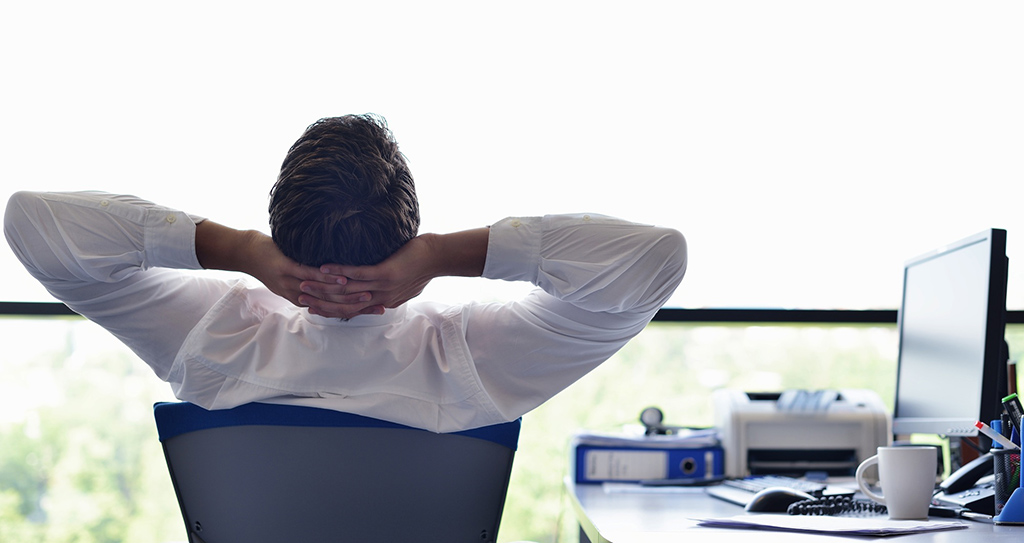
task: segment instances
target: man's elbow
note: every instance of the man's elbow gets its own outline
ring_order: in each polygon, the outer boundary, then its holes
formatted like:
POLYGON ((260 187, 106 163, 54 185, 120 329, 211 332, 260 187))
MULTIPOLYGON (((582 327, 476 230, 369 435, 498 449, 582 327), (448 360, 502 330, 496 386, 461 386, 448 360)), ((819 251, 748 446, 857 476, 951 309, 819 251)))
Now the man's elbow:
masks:
POLYGON ((657 309, 667 303, 681 283, 686 271, 688 261, 686 240, 682 233, 673 229, 663 229, 662 234, 655 245, 657 254, 661 264, 659 274, 652 287, 656 287, 651 291, 653 305, 648 306, 649 309, 657 309))
POLYGON ((677 230, 668 228, 662 228, 660 236, 655 245, 656 248, 662 256, 664 264, 663 269, 669 272, 673 275, 676 282, 680 281, 685 273, 687 265, 687 243, 685 238, 682 233, 677 230))
POLYGON ((24 229, 29 216, 28 209, 31 205, 31 201, 36 197, 34 193, 24 191, 20 191, 13 194, 9 199, 5 210, 3 227, 5 236, 12 249, 22 260, 22 243, 21 229, 24 229))

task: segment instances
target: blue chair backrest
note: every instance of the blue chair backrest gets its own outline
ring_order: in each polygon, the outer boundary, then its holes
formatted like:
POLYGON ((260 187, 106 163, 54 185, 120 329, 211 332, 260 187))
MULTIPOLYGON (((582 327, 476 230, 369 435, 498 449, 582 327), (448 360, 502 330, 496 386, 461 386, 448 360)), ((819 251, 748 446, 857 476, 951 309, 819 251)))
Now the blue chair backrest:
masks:
POLYGON ((189 403, 160 403, 154 409, 158 431, 191 543, 332 542, 355 541, 362 543, 406 541, 482 542, 495 541, 520 430, 520 421, 449 434, 439 434, 348 413, 294 405, 248 404, 233 409, 209 411, 189 403))

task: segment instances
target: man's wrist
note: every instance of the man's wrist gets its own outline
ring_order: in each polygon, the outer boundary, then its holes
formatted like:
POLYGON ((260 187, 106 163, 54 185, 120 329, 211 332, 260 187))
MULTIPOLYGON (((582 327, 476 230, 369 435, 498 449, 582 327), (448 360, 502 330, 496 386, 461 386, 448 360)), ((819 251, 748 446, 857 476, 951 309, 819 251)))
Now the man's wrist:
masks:
POLYGON ((441 272, 437 275, 472 277, 477 277, 482 275, 486 258, 489 229, 485 227, 476 229, 434 236, 433 245, 436 249, 432 254, 437 255, 438 263, 441 267, 441 272))

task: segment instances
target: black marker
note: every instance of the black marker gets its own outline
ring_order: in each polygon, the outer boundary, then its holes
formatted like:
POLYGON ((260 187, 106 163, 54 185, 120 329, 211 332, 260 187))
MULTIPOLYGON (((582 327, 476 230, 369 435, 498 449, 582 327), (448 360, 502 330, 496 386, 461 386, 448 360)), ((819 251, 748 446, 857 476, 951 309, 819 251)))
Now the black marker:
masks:
POLYGON ((1024 411, 1016 393, 1013 393, 1003 398, 1002 403, 1006 411, 1009 415, 1010 421, 1013 426, 1017 431, 1019 436, 1021 433, 1021 422, 1024 411))

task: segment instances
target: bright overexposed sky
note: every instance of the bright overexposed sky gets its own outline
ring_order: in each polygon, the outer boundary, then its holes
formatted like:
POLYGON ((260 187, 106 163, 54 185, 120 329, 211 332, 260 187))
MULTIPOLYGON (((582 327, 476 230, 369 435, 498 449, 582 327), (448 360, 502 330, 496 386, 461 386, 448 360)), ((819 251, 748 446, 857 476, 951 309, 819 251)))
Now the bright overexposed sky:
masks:
MULTIPOLYGON (((485 225, 506 216, 588 211, 676 227, 687 236, 690 252, 688 275, 670 306, 686 307, 896 308, 904 260, 989 227, 1007 228, 1011 261, 1009 307, 1024 308, 1024 264, 1015 267, 1015 255, 1024 255, 1024 47, 1024 7, 1018 1, 836 1, 468 2, 111 2, 88 2, 6 2, 0 9, 0 197, 21 189, 126 191, 238 227, 267 229, 266 196, 287 148, 309 123, 322 116, 373 111, 387 118, 416 176, 425 231, 447 231, 485 225)), ((0 300, 49 300, 6 249, 0 252, 0 300)), ((487 281, 439 282, 428 295, 443 298, 502 296, 487 281)))

